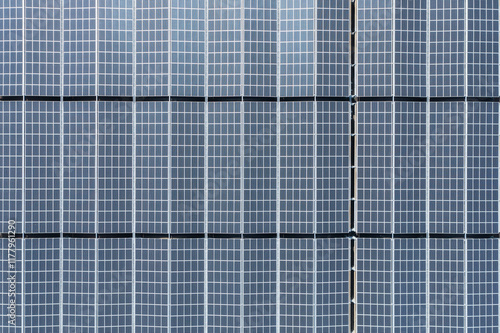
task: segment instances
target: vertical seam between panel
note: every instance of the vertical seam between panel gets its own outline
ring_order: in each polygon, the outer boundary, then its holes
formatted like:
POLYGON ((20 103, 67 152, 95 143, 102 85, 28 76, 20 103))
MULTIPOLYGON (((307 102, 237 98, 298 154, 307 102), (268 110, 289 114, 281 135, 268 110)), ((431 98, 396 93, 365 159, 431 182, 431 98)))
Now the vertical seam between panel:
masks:
POLYGON ((22 94, 23 98, 22 103, 22 201, 21 224, 22 237, 21 242, 22 246, 21 251, 22 255, 22 273, 21 271, 22 280, 21 285, 22 291, 21 298, 22 296, 21 307, 22 308, 21 315, 21 329, 23 333, 25 330, 25 313, 26 309, 25 302, 26 297, 25 296, 25 246, 24 235, 26 228, 26 103, 25 99, 26 93, 26 19, 26 5, 24 0, 22 0, 22 94))
POLYGON ((96 333, 98 332, 99 324, 98 319, 99 311, 98 313, 99 301, 99 293, 98 282, 99 284, 98 273, 99 253, 98 240, 97 236, 99 232, 99 176, 99 105, 97 96, 99 91, 99 0, 95 0, 95 26, 96 30, 95 39, 95 50, 96 54, 95 61, 95 88, 96 100, 94 101, 95 115, 95 132, 94 136, 95 148, 95 159, 94 163, 95 175, 95 182, 94 186, 95 194, 94 220, 95 242, 94 247, 95 281, 94 286, 95 290, 94 305, 94 329, 96 333))
POLYGON ((208 0, 204 0, 204 94, 205 98, 204 107, 204 184, 204 196, 203 194, 204 202, 204 276, 204 329, 206 333, 208 330, 208 13, 209 9, 208 0))
POLYGON ((391 301, 390 299, 391 305, 391 332, 395 332, 395 298, 394 294, 395 288, 395 241, 397 241, 393 238, 390 240, 391 244, 391 259, 390 276, 391 301))
MULTIPOLYGON (((349 215, 348 228, 349 232, 355 233, 357 225, 357 203, 356 198, 357 176, 357 107, 356 103, 357 81, 357 35, 357 4, 356 0, 351 0, 348 11, 349 23, 349 83, 349 105, 348 128, 349 136, 348 140, 349 148, 349 194, 349 215)), ((357 312, 356 295, 356 259, 357 261, 356 252, 357 241, 356 237, 352 237, 349 242, 349 266, 348 281, 349 285, 348 320, 349 331, 356 332, 357 324, 356 316, 357 312)))
POLYGON ((426 196, 425 194, 426 202, 426 212, 425 221, 426 243, 425 249, 426 253, 425 255, 426 265, 426 308, 426 331, 429 332, 430 328, 430 257, 430 241, 429 237, 430 229, 430 35, 430 16, 431 12, 430 8, 431 0, 426 0, 426 156, 426 196))
MULTIPOLYGON (((170 237, 172 222, 172 199, 171 201, 172 193, 172 103, 170 97, 167 103, 168 131, 167 164, 168 173, 167 180, 167 193, 168 198, 167 203, 167 232, 170 237)), ((172 92, 172 0, 168 0, 168 76, 168 96, 171 96, 172 92)), ((167 240, 167 254, 168 258, 167 269, 167 278, 168 282, 167 291, 167 333, 171 331, 171 287, 172 283, 171 278, 171 240, 169 236, 167 240)))
MULTIPOLYGON (((395 99, 395 44, 395 40, 396 36, 395 31, 396 27, 395 22, 396 11, 395 0, 393 0, 391 4, 391 96, 392 100, 391 105, 391 207, 391 214, 390 218, 391 222, 391 234, 394 235, 395 229, 395 169, 395 123, 396 119, 395 114, 396 113, 395 106, 396 106, 395 99)), ((394 236, 392 236, 391 243, 391 284, 390 282, 391 294, 391 321, 390 328, 391 332, 395 332, 395 299, 394 292, 395 288, 394 273, 395 243, 394 236)))
POLYGON ((171 287, 172 283, 171 262, 171 254, 172 240, 170 237, 166 239, 167 245, 167 254, 168 258, 167 265, 167 270, 168 289, 167 294, 168 304, 167 308, 168 308, 167 329, 167 333, 172 331, 171 330, 171 287))
POLYGON ((314 99, 313 104, 313 177, 313 192, 312 190, 313 198, 312 212, 313 226, 313 232, 314 236, 313 243, 313 277, 312 314, 312 328, 313 332, 317 332, 317 255, 317 241, 316 237, 317 231, 317 38, 317 26, 318 22, 317 17, 317 1, 313 0, 313 95, 314 99))
POLYGON ((277 23, 276 27, 277 31, 277 48, 276 57, 277 61, 276 68, 276 92, 277 96, 276 109, 276 148, 277 146, 276 155, 276 230, 277 234, 276 245, 276 311, 276 332, 279 333, 281 324, 280 305, 281 290, 280 285, 281 281, 280 270, 281 272, 280 261, 280 232, 281 228, 280 207, 280 179, 281 175, 280 171, 281 165, 280 161, 281 155, 280 149, 281 143, 280 137, 281 135, 281 104, 280 100, 281 92, 281 56, 281 0, 277 0, 276 6, 277 16, 277 23))
POLYGON ((95 240, 94 249, 95 252, 94 259, 95 270, 94 275, 95 280, 94 285, 95 290, 94 305, 94 328, 95 332, 98 332, 98 307, 99 303, 98 274, 98 241, 97 237, 99 224, 98 210, 99 186, 98 176, 99 172, 98 170, 99 162, 99 122, 98 117, 99 109, 99 105, 97 97, 98 93, 99 67, 99 9, 98 0, 95 0, 95 26, 96 30, 95 39, 95 50, 96 54, 95 61, 95 88, 96 100, 94 101, 95 115, 95 131, 94 135, 95 149, 95 160, 94 164, 95 174, 95 182, 94 186, 95 194, 94 221, 95 240))
MULTIPOLYGON (((245 324, 244 319, 245 302, 244 299, 244 289, 245 285, 244 280, 244 242, 243 235, 245 231, 244 224, 245 226, 244 211, 244 177, 245 155, 244 134, 245 136, 244 128, 245 104, 241 98, 240 105, 240 220, 239 231, 241 235, 240 239, 240 332, 244 331, 245 324)), ((240 69, 240 95, 244 97, 244 91, 245 85, 244 81, 245 49, 245 0, 240 0, 240 46, 241 50, 240 69)))
POLYGON ((97 333, 99 328, 99 241, 97 237, 99 230, 99 103, 97 97, 99 93, 99 0, 95 0, 95 27, 96 31, 95 36, 95 51, 96 55, 95 60, 95 90, 96 98, 94 102, 95 114, 95 131, 94 135, 95 149, 94 174, 95 180, 94 189, 95 193, 94 206, 94 230, 95 234, 94 255, 94 291, 95 295, 94 300, 94 331, 97 333))
MULTIPOLYGON (((390 216, 391 222, 391 234, 394 234, 395 230, 395 216, 394 212, 395 206, 395 97, 395 31, 395 0, 393 0, 391 10, 391 96, 392 100, 391 107, 391 207, 391 212, 390 216)), ((393 324, 394 322, 394 318, 392 318, 393 324)))
POLYGON ((463 120, 464 126, 464 191, 463 193, 464 197, 463 212, 464 216, 463 231, 465 235, 464 244, 464 326, 466 331, 468 328, 468 307, 467 292, 468 288, 467 283, 467 229, 468 199, 467 193, 468 191, 468 150, 468 100, 468 15, 469 1, 465 0, 464 16, 465 20, 464 43, 464 47, 465 51, 464 56, 464 92, 465 96, 464 109, 464 116, 463 120))
POLYGON ((59 144, 60 148, 59 157, 59 180, 60 184, 59 189, 59 215, 59 232, 60 236, 59 245, 59 318, 59 328, 62 332, 64 328, 63 321, 63 313, 64 309, 63 305, 64 281, 63 276, 64 272, 63 268, 64 262, 64 253, 63 244, 64 240, 63 235, 64 227, 64 220, 63 216, 64 210, 64 165, 64 128, 63 124, 64 120, 64 105, 63 101, 64 89, 64 16, 64 1, 60 1, 60 12, 60 86, 59 125, 59 138, 60 142, 59 144))
POLYGON ((136 9, 137 7, 136 0, 132 0, 132 95, 133 100, 132 103, 132 307, 131 312, 132 316, 131 321, 132 331, 135 332, 136 328, 136 252, 136 183, 137 179, 136 172, 136 141, 137 137, 136 128, 136 97, 137 93, 136 88, 136 79, 137 61, 136 57, 137 53, 136 48, 136 34, 137 30, 136 23, 136 9))

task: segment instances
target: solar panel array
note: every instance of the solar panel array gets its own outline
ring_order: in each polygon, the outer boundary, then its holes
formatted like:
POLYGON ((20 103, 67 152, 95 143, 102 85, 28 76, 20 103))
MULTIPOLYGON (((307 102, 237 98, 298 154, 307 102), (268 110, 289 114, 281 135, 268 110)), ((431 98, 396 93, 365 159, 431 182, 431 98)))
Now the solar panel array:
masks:
POLYGON ((7 332, 107 331, 112 332, 344 332, 499 331, 499 102, 499 3, 492 0, 429 1, 363 0, 124 0, 86 0, 70 1, 0 0, 0 225, 1 330, 7 332), (16 223, 15 252, 9 239, 9 221, 16 223), (15 299, 14 310, 6 307, 15 299))

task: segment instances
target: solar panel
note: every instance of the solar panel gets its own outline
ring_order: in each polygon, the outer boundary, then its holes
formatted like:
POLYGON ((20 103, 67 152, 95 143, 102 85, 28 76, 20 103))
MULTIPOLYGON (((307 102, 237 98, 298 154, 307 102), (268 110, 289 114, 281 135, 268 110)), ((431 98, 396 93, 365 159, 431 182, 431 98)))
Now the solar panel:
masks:
POLYGON ((4 309, 0 329, 6 332, 72 331, 169 332, 368 332, 450 332, 499 330, 499 90, 499 2, 491 0, 428 1, 314 0, 86 0, 70 1, 0 0, 0 206, 1 304, 4 309))

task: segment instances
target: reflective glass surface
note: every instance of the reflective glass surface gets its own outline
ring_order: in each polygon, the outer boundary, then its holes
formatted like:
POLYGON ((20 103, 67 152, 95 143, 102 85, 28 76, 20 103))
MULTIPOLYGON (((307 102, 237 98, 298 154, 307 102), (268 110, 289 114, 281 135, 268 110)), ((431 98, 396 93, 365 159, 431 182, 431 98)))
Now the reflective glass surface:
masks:
POLYGON ((15 326, 5 314, 0 321, 1 332, 350 332, 499 332, 499 132, 499 3, 495 0, 167 0, 0 0, 0 206, 1 304, 6 315, 15 312, 15 326))

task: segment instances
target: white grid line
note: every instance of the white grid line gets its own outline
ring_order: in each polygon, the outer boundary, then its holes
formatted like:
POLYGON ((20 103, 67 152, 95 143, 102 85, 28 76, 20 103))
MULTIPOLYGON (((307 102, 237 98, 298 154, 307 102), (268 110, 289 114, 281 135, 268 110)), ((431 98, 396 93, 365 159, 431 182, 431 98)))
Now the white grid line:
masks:
POLYGON ((64 89, 64 34, 63 30, 64 26, 64 1, 60 1, 60 6, 60 62, 60 69, 61 73, 60 86, 60 142, 60 187, 59 191, 60 199, 60 217, 59 232, 61 238, 59 244, 59 261, 60 259, 59 267, 60 271, 59 276, 59 328, 64 331, 64 309, 63 305, 64 283, 63 275, 64 253, 63 239, 64 223, 64 155, 64 105, 63 101, 64 89))

